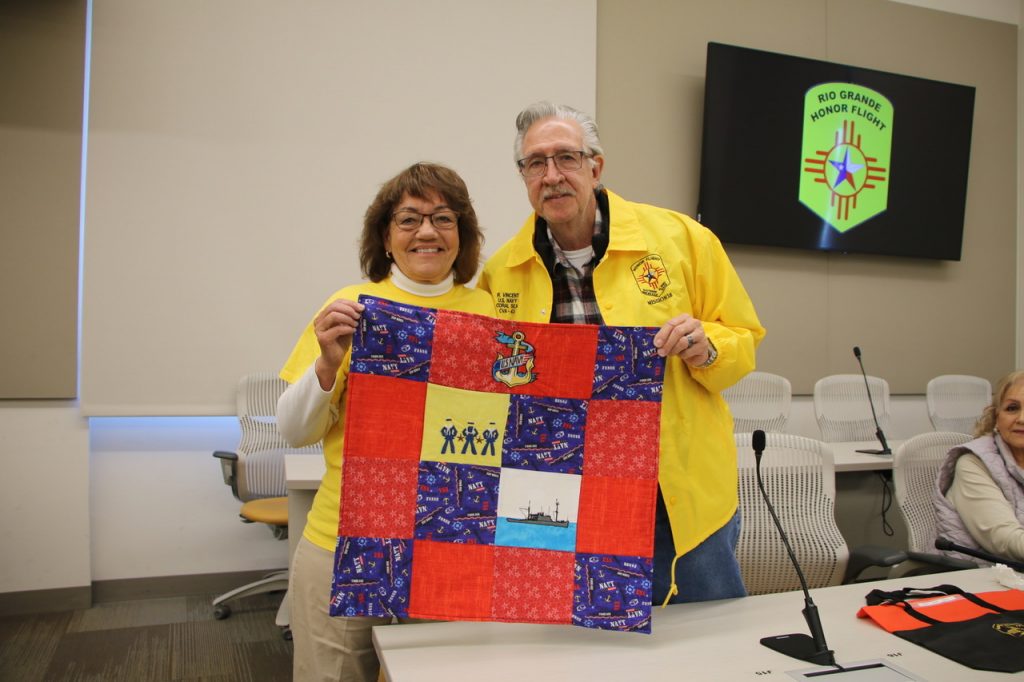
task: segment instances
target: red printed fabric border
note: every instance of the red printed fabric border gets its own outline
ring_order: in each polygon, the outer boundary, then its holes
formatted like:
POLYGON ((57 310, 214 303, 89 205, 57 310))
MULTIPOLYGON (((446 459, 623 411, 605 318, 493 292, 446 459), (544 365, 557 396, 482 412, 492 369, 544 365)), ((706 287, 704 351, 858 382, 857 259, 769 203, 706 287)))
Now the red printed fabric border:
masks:
POLYGON ((620 631, 650 632, 653 540, 664 362, 653 349, 654 328, 520 323, 466 313, 411 306, 362 295, 365 310, 353 340, 342 473, 342 499, 330 610, 333 616, 392 616, 434 619, 551 623, 620 631))

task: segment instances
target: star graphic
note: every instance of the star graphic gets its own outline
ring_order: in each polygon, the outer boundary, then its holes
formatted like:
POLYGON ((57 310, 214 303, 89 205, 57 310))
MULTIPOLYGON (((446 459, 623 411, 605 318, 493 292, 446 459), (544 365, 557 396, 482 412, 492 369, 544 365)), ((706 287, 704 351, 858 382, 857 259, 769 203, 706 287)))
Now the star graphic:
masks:
POLYGON ((839 172, 833 187, 838 187, 844 180, 849 182, 852 187, 856 188, 852 175, 863 168, 865 164, 859 164, 851 163, 849 159, 849 149, 846 149, 843 161, 839 162, 833 161, 829 161, 839 172))

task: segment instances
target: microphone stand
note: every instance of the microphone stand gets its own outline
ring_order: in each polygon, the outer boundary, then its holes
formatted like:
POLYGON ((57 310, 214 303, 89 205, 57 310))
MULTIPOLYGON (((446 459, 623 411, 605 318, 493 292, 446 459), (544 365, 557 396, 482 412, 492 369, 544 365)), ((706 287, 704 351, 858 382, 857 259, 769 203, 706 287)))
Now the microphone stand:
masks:
POLYGON ((772 518, 799 579, 804 595, 804 607, 802 612, 812 635, 799 633, 765 637, 760 639, 761 644, 773 650, 788 656, 819 665, 829 665, 842 670, 835 660, 834 652, 827 647, 817 608, 810 595, 805 578, 784 530, 764 488, 760 468, 761 458, 766 442, 765 431, 758 430, 753 432, 753 447, 755 455, 757 483, 762 497, 772 518))
POLYGON ((875 434, 879 441, 882 447, 880 450, 870 449, 864 449, 856 450, 856 452, 867 454, 884 455, 891 455, 892 452, 887 443, 876 414, 868 380, 861 358, 861 351, 859 346, 854 346, 853 351, 858 362, 861 370, 867 392, 869 404, 873 420, 876 427, 875 434))

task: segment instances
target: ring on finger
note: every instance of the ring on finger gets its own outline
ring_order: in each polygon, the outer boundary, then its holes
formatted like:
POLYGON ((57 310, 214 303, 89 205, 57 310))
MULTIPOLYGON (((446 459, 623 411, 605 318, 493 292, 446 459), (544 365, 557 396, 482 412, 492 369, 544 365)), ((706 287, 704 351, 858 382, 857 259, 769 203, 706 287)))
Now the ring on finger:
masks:
POLYGON ((695 342, 694 338, 692 334, 687 334, 685 337, 687 341, 687 350, 691 348, 695 343, 695 342))

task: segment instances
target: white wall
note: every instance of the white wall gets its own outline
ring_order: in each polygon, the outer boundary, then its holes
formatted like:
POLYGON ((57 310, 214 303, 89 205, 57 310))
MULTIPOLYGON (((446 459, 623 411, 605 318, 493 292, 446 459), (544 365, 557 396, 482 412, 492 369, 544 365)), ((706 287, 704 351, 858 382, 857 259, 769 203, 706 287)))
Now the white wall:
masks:
POLYGON ((86 420, 80 417, 74 403, 62 402, 0 402, 0 481, 4 482, 0 505, 0 592, 28 591, 47 588, 79 587, 90 583, 89 460, 89 435, 86 420))
POLYGON ((240 505, 221 478, 219 461, 211 455, 214 450, 232 450, 238 442, 239 430, 235 418, 94 418, 90 420, 92 579, 97 581, 141 577, 180 575, 283 568, 287 565, 288 543, 275 540, 266 525, 242 523, 237 514, 240 505))

